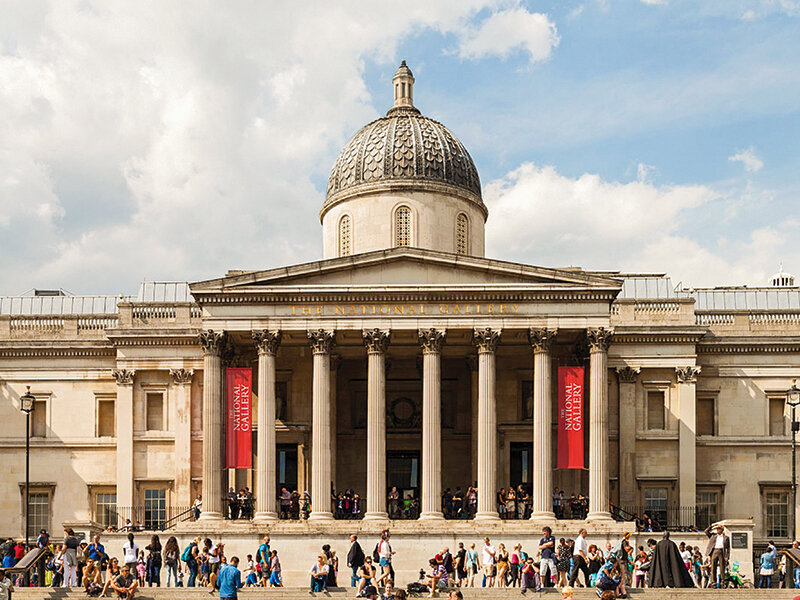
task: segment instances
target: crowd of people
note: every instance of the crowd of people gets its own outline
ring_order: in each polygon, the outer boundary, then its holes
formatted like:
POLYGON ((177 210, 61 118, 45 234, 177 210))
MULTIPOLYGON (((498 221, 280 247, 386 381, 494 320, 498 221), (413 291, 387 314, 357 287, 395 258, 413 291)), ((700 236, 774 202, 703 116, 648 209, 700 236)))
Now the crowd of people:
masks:
MULTIPOLYGON (((518 543, 508 548, 502 543, 495 546, 487 536, 482 544, 458 542, 456 549, 445 547, 425 561, 418 580, 407 587, 410 592, 427 592, 430 597, 443 590, 477 587, 518 589, 522 594, 547 588, 595 587, 599 595, 607 591, 624 599, 630 587, 723 587, 734 579, 730 563, 730 541, 720 524, 705 530, 709 542, 704 547, 670 541, 668 532, 660 542, 650 538, 644 546, 633 547, 630 532, 615 543, 608 542, 602 547, 587 542, 588 531, 582 528, 575 538, 556 538, 549 527, 544 527, 538 545, 527 549, 518 543)), ((209 538, 197 537, 182 548, 172 535, 163 544, 156 534, 140 547, 133 532, 128 533, 120 557, 110 557, 97 534, 90 542, 80 541, 68 527, 62 543, 53 544, 44 529, 36 540, 37 547, 47 549, 32 571, 32 584, 42 586, 83 587, 90 596, 116 595, 119 599, 130 599, 144 586, 191 587, 249 586, 282 587, 281 562, 267 535, 252 554, 247 554, 241 565, 237 556, 227 560, 224 542, 215 543, 209 538), (221 573, 233 565, 235 572, 221 573)), ((381 596, 380 600, 394 600, 401 591, 395 587, 394 557, 389 530, 384 530, 371 553, 362 548, 357 536, 352 534, 346 560, 350 583, 359 597, 381 596)), ((777 575, 780 587, 800 587, 800 567, 787 567, 785 554, 780 559, 776 546, 771 542, 757 566, 758 587, 771 587, 777 575)), ((311 591, 320 592, 339 585, 339 556, 328 544, 322 546, 308 572, 311 591)), ((25 555, 23 545, 10 539, 0 545, 3 569, 10 568, 25 555)), ((791 547, 800 550, 798 541, 791 547)))

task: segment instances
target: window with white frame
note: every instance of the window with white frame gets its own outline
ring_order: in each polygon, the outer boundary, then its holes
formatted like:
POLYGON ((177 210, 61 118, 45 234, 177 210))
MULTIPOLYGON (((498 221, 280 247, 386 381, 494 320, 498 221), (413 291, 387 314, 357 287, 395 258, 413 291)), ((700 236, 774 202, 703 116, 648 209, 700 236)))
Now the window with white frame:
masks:
POLYGON ((463 213, 461 213, 457 216, 456 223, 456 254, 468 254, 469 228, 469 224, 467 216, 463 213))
POLYGON ((788 487, 770 487, 762 489, 762 497, 764 520, 764 533, 766 537, 771 537, 784 538, 789 536, 789 521, 790 499, 791 495, 788 487))
POLYGON ((721 495, 720 489, 705 489, 699 488, 696 493, 696 526, 703 530, 719 520, 719 510, 721 495))
POLYGON ((395 247, 403 247, 412 245, 412 213, 410 208, 406 206, 400 206, 395 213, 395 247))
POLYGON ((29 511, 28 537, 35 539, 39 532, 43 529, 50 530, 50 499, 51 495, 49 491, 34 491, 32 490, 29 495, 28 511, 29 511))
POLYGON ((166 488, 151 488, 144 490, 144 520, 143 525, 146 530, 157 530, 162 529, 166 518, 166 488))
POLYGON ((352 228, 351 217, 348 215, 343 215, 339 224, 339 257, 348 256, 352 254, 352 228))
POLYGON ((105 528, 117 525, 117 497, 115 492, 98 492, 95 496, 95 503, 94 520, 99 523, 105 528))
POLYGON ((665 526, 667 523, 667 517, 668 487, 664 486, 651 486, 645 488, 643 493, 644 499, 644 510, 653 521, 665 526))

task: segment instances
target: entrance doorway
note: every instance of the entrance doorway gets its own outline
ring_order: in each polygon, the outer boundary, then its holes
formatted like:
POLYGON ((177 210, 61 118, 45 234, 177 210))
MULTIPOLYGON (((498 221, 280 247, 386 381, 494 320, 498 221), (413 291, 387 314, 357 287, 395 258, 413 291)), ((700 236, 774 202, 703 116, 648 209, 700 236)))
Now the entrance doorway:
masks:
POLYGON ((278 444, 276 456, 276 476, 278 488, 277 492, 280 493, 280 488, 285 486, 290 492, 298 489, 297 484, 298 465, 297 457, 298 457, 296 444, 278 444))
POLYGON ((532 442, 512 442, 510 445, 510 484, 515 488, 521 484, 528 490, 531 491, 532 473, 532 449, 533 445, 532 442))
POLYGON ((401 500, 411 497, 414 498, 419 498, 419 479, 420 451, 391 451, 387 452, 387 481, 390 490, 392 486, 397 487, 401 500))

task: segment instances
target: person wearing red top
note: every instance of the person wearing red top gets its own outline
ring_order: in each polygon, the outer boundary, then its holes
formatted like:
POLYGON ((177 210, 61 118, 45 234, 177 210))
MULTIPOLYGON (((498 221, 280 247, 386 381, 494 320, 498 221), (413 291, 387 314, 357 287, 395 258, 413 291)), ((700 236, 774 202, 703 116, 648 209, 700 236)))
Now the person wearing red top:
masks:
POLYGON ((22 559, 25 553, 25 549, 23 543, 18 541, 14 549, 15 553, 15 558, 17 562, 22 559))

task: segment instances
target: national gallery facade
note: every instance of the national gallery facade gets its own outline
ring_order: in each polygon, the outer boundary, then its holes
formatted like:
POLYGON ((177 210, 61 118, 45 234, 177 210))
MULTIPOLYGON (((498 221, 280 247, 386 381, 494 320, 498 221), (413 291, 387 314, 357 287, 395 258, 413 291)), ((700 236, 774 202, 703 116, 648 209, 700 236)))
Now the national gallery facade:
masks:
POLYGON ((0 476, 0 536, 24 536, 25 420, 19 399, 29 385, 36 402, 31 417, 31 532, 48 527, 57 537, 64 522, 87 530, 117 527, 128 517, 154 530, 170 526, 202 494, 199 526, 224 527, 227 489, 249 488, 254 496, 252 521, 264 530, 278 525, 280 489, 311 494, 310 524, 335 526, 330 492, 350 489, 360 494, 363 521, 387 522, 387 492, 392 488, 419 503, 419 519, 441 528, 444 490, 477 488, 476 524, 498 522, 497 490, 521 485, 530 494, 532 522, 554 523, 553 491, 589 496, 586 521, 600 528, 645 513, 670 527, 704 526, 721 519, 753 519, 755 541, 792 539, 791 426, 785 406, 786 390, 800 373, 800 291, 789 274, 780 273, 766 286, 683 290, 663 274, 548 268, 484 257, 486 209, 477 170, 462 143, 440 123, 422 115, 413 103, 413 75, 404 62, 393 77, 393 108, 357 132, 335 161, 321 213, 324 257, 319 261, 260 271, 230 271, 221 278, 191 283, 144 282, 136 296, 74 296, 39 290, 31 295, 0 297, 0 444, 4 467, 0 476), (230 427, 227 369, 246 369, 252 376, 246 468, 229 469, 230 427), (570 451, 575 468, 562 468, 560 373, 575 366, 583 390, 574 409, 570 451))

